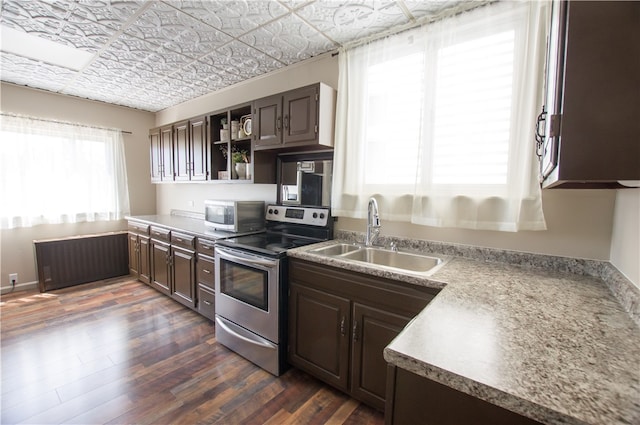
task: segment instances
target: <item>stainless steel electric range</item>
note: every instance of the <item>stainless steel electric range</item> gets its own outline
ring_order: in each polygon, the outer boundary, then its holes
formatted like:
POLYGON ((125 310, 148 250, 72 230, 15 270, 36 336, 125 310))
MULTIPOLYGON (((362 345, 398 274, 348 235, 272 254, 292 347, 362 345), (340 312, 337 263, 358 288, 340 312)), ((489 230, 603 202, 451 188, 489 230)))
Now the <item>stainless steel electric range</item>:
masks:
POLYGON ((215 284, 216 340, 276 376, 286 371, 287 316, 288 294, 287 261, 286 250, 331 239, 333 231, 333 220, 330 216, 330 209, 321 207, 297 207, 268 204, 266 214, 266 232, 221 240, 216 243, 215 253, 216 273, 215 284))

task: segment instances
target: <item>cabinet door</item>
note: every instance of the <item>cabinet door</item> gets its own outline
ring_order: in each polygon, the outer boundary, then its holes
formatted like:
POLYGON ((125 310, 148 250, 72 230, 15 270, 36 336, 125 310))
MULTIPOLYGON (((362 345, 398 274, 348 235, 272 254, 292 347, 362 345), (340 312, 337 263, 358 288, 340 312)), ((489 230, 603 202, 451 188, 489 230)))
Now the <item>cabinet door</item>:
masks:
POLYGON ((170 245, 153 240, 151 241, 152 277, 150 285, 166 295, 170 295, 170 245))
POLYGON ((160 128, 150 130, 149 136, 150 146, 150 169, 151 181, 154 182, 161 181, 162 161, 162 148, 160 134, 160 128))
POLYGON ((282 136, 282 95, 273 96, 254 101, 254 107, 252 131, 254 135, 255 146, 258 147, 280 145, 282 136))
POLYGON ((160 129, 161 160, 160 178, 164 181, 168 181, 173 180, 174 167, 173 162, 173 129, 171 125, 160 129))
POLYGON ((149 284, 150 282, 151 271, 150 264, 150 238, 143 236, 138 236, 138 249, 139 253, 138 260, 138 279, 144 283, 149 284))
POLYGON ((172 297, 181 303, 191 308, 195 308, 195 252, 178 248, 172 246, 172 269, 173 273, 172 278, 172 297))
POLYGON ((354 397, 363 401, 370 405, 379 409, 384 409, 385 404, 387 364, 383 356, 383 350, 400 332, 411 319, 354 302, 353 307, 352 339, 351 386, 351 393, 354 397))
POLYGON ((189 180, 190 176, 190 160, 189 143, 190 145, 189 136, 189 126, 187 121, 174 124, 173 129, 174 151, 174 179, 177 181, 182 181, 189 180))
POLYGON ((209 168, 207 159, 208 155, 208 148, 207 125, 206 117, 202 117, 190 120, 189 125, 190 149, 190 179, 196 181, 207 180, 209 168))
POLYGON ((129 233, 128 236, 129 263, 129 268, 130 274, 138 276, 139 270, 139 253, 138 236, 137 234, 129 233))
POLYGON ((350 337, 349 300, 295 284, 290 284, 289 346, 289 359, 290 363, 339 388, 348 390, 349 341, 350 337))
POLYGON ((318 85, 305 87, 284 93, 283 98, 283 144, 303 143, 314 143, 317 139, 318 109, 317 110, 318 98, 318 85))

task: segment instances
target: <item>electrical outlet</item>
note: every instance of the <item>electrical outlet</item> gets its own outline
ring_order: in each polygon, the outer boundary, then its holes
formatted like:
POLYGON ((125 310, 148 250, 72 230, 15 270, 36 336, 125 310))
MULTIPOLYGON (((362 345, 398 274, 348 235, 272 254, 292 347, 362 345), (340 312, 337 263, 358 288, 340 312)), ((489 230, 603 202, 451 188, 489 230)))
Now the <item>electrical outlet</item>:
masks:
POLYGON ((9 275, 9 281, 12 286, 14 286, 17 284, 18 280, 18 274, 16 273, 12 273, 10 274, 9 275))

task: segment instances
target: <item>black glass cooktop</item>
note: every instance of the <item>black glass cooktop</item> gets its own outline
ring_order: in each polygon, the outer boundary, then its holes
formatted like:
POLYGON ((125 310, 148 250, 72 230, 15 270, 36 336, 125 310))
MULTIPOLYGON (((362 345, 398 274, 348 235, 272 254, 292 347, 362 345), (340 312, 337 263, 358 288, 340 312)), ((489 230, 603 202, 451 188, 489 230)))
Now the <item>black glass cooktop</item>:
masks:
POLYGON ((300 236, 265 232, 263 233, 237 237, 217 241, 217 244, 224 246, 251 251, 270 256, 282 256, 286 255, 286 250, 318 242, 318 240, 299 237, 300 236))

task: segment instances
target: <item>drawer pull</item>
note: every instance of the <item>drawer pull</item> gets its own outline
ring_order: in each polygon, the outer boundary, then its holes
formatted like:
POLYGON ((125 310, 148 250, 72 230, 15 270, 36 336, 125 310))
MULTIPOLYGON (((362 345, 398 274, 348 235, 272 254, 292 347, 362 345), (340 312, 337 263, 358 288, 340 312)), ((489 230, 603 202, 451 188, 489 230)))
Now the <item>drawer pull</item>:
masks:
POLYGON ((206 300, 204 300, 203 303, 208 306, 212 305, 211 304, 211 302, 206 300))
POLYGON ((201 244, 201 247, 206 250, 211 250, 212 248, 211 246, 207 245, 201 244))
POLYGON ((202 269, 203 272, 207 274, 211 274, 211 271, 207 269, 202 269))
POLYGON ((184 242, 183 239, 177 238, 175 238, 176 241, 181 243, 184 242))

